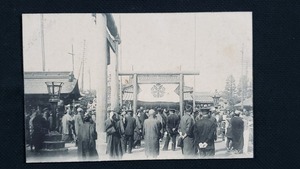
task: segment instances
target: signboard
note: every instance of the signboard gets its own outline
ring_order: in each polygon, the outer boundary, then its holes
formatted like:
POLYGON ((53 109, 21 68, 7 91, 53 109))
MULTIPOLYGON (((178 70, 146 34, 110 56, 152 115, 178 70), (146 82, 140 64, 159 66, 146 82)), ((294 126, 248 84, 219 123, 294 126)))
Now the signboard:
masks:
POLYGON ((179 96, 176 92, 176 88, 178 88, 178 84, 163 84, 159 83, 153 84, 153 81, 152 84, 139 84, 139 91, 137 96, 137 100, 147 102, 179 102, 179 96))
POLYGON ((137 78, 137 83, 142 84, 153 84, 153 82, 158 83, 172 84, 176 83, 180 83, 180 75, 138 75, 137 78))

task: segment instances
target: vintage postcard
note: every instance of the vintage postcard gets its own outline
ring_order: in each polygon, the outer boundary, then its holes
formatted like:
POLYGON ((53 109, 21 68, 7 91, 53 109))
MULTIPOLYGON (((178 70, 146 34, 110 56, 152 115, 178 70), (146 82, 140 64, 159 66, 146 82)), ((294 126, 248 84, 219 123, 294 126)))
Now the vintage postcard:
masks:
POLYGON ((22 14, 24 79, 24 102, 26 159, 27 163, 127 160, 205 159, 220 159, 253 158, 254 149, 253 140, 253 78, 252 63, 253 57, 252 12, 202 12, 197 13, 136 13, 124 14, 120 13, 50 14, 22 14))

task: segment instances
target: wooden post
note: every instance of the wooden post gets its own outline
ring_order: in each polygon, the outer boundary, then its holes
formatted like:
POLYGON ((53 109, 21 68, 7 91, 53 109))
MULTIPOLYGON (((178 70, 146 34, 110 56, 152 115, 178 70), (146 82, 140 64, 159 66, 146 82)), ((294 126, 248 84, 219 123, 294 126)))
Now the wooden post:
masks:
POLYGON ((137 74, 134 74, 133 79, 133 115, 135 116, 137 109, 137 93, 138 95, 137 90, 137 74))
POLYGON ((184 90, 184 86, 183 79, 184 81, 183 76, 183 74, 180 74, 180 92, 179 90, 180 94, 180 102, 179 100, 180 104, 180 110, 181 116, 183 116, 183 112, 184 110, 183 106, 184 98, 184 93, 183 88, 184 90))

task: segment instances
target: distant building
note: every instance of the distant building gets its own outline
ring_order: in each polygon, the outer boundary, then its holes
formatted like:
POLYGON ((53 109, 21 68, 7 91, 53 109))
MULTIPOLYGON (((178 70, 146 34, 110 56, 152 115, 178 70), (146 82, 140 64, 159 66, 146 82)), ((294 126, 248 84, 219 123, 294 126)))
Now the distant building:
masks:
MULTIPOLYGON (((196 92, 195 95, 196 108, 201 108, 205 106, 205 105, 209 107, 213 106, 214 102, 212 97, 214 93, 204 92, 196 92)), ((138 100, 137 102, 138 106, 138 107, 153 108, 157 106, 159 107, 180 109, 179 108, 179 102, 167 102, 169 101, 162 102, 142 102, 138 100)), ((122 93, 123 97, 123 105, 128 105, 126 106, 131 107, 133 104, 133 86, 128 84, 124 86, 123 87, 122 93)), ((193 105, 193 88, 188 86, 184 86, 184 105, 193 105)), ((179 93, 178 96, 179 98, 179 93)))
POLYGON ((44 82, 63 82, 63 85, 61 89, 60 99, 63 100, 64 104, 68 104, 73 102, 73 100, 78 100, 81 96, 78 86, 78 81, 74 76, 72 72, 24 72, 24 101, 25 107, 33 107, 40 106, 44 107, 48 105, 49 105, 49 99, 50 97, 48 93, 47 86, 44 82))
POLYGON ((196 108, 201 108, 206 106, 209 107, 213 106, 214 104, 213 97, 212 99, 213 93, 207 92, 195 92, 195 98, 196 108))

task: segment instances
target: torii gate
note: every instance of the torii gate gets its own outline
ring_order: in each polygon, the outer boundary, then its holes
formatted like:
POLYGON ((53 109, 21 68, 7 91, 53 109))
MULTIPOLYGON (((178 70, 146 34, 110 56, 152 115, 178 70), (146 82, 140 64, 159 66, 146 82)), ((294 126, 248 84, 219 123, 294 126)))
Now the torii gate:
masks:
POLYGON ((184 75, 199 75, 199 73, 197 72, 119 72, 119 76, 133 76, 133 109, 134 115, 137 111, 137 88, 138 84, 150 84, 154 83, 171 84, 179 84, 179 96, 180 110, 181 116, 183 115, 184 105, 183 107, 184 97, 184 75), (166 77, 172 77, 171 79, 163 78, 164 77, 168 76, 166 77), (151 82, 149 78, 146 77, 151 77, 151 82))
POLYGON ((93 50, 100 56, 96 58, 98 59, 93 60, 94 64, 97 65, 95 70, 98 74, 97 78, 94 80, 97 85, 96 92, 96 99, 97 103, 96 110, 96 125, 97 129, 96 130, 100 132, 104 132, 104 123, 106 115, 107 109, 107 65, 111 64, 112 68, 111 75, 111 104, 113 108, 117 108, 119 106, 118 95, 119 82, 118 77, 118 46, 121 42, 115 22, 111 14, 107 13, 95 14, 95 13, 91 15, 94 17, 95 27, 99 33, 95 34, 96 43, 98 44, 98 47, 93 50), (116 55, 110 57, 109 51, 110 47, 116 55))

